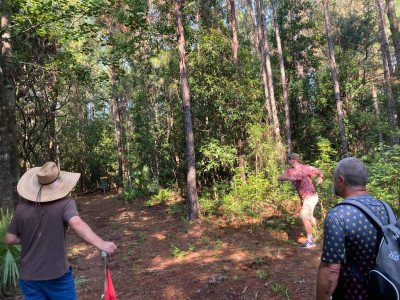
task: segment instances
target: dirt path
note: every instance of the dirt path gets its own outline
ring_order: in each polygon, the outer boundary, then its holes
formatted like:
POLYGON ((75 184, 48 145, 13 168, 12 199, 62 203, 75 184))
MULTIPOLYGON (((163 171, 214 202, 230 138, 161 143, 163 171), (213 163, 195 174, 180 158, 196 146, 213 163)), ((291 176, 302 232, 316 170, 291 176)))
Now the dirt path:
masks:
MULTIPOLYGON (((118 247, 117 253, 108 259, 110 271, 118 299, 313 299, 314 295, 316 273, 321 252, 321 245, 314 249, 300 249, 299 244, 287 238, 287 233, 256 227, 255 233, 251 226, 226 227, 222 221, 217 219, 204 219, 190 226, 182 220, 182 208, 179 204, 161 205, 146 207, 141 203, 127 204, 113 196, 104 196, 100 194, 76 199, 81 217, 104 239, 114 241, 118 247)), ((103 292, 103 262, 99 251, 85 243, 69 229, 68 236, 68 254, 77 283, 78 299, 100 299, 103 292)))

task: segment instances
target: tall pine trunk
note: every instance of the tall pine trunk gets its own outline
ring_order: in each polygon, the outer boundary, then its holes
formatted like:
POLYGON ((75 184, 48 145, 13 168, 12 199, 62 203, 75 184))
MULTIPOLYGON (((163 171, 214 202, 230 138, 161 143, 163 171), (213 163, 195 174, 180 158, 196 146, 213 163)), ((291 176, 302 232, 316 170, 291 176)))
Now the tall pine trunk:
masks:
MULTIPOLYGON (((378 24, 379 26, 382 62, 383 66, 384 74, 384 86, 385 94, 387 98, 387 113, 388 121, 392 129, 396 128, 395 105, 396 100, 395 99, 397 94, 396 89, 392 86, 391 82, 394 74, 393 69, 389 47, 385 24, 385 20, 384 11, 382 3, 382 0, 375 0, 375 2, 377 9, 378 24)), ((392 133, 390 136, 390 144, 393 145, 397 143, 397 138, 392 133)))
POLYGON ((112 88, 112 101, 113 107, 112 109, 114 117, 114 122, 116 134, 115 138, 116 138, 117 149, 118 153, 118 195, 123 195, 123 165, 122 150, 121 131, 120 108, 119 102, 119 98, 118 94, 116 90, 116 86, 115 71, 114 66, 111 66, 112 88))
POLYGON ((377 96, 377 91, 375 85, 373 85, 372 88, 372 96, 373 104, 378 125, 377 127, 378 131, 378 140, 381 145, 383 144, 383 136, 380 124, 380 113, 379 104, 377 96))
POLYGON ((261 31, 263 41, 262 45, 265 57, 265 62, 269 93, 270 99, 272 118, 273 120, 274 136, 276 140, 280 141, 280 130, 276 104, 273 82, 272 70, 270 58, 270 47, 269 47, 267 31, 266 26, 266 18, 264 4, 264 0, 259 0, 260 19, 261 31))
POLYGON ((398 66, 400 63, 400 33, 399 24, 397 19, 395 10, 394 1, 392 0, 386 0, 387 8, 387 14, 389 21, 390 28, 392 35, 391 35, 394 47, 395 54, 397 65, 397 71, 396 69, 397 78, 400 79, 400 70, 398 66))
MULTIPOLYGON (((255 5, 256 25, 257 29, 256 30, 256 34, 257 38, 256 42, 258 46, 258 51, 260 58, 260 66, 264 88, 265 100, 265 106, 267 107, 268 117, 268 122, 272 127, 274 123, 272 109, 270 94, 268 81, 268 77, 266 65, 266 59, 264 45, 264 36, 262 26, 260 10, 259 5, 259 0, 255 0, 255 5)), ((253 22, 254 24, 254 19, 253 22)))
MULTIPOLYGON (((227 0, 230 8, 231 19, 232 37, 232 44, 231 44, 233 56, 233 62, 235 70, 235 79, 237 83, 239 78, 238 61, 238 52, 239 44, 237 34, 237 26, 236 11, 236 7, 235 0, 227 0)), ((241 178, 244 183, 246 182, 246 178, 244 164, 244 160, 242 140, 242 134, 243 130, 242 126, 238 132, 239 136, 237 141, 238 145, 238 161, 240 173, 241 178)), ((239 96, 238 94, 235 103, 235 107, 238 111, 240 109, 239 96)), ((239 128, 241 122, 238 119, 237 125, 239 128)))
POLYGON ((3 1, 2 6, 2 14, 1 27, 2 31, 1 56, 1 66, 3 70, 2 81, 3 88, 2 95, 4 98, 4 105, 5 113, 0 116, 6 122, 9 147, 9 179, 11 182, 11 192, 12 198, 10 203, 10 207, 16 206, 19 199, 16 187, 20 176, 19 159, 18 144, 17 142, 16 117, 15 113, 16 109, 15 97, 14 76, 13 78, 12 48, 10 39, 11 35, 11 9, 9 6, 12 4, 7 1, 3 1))
POLYGON ((188 196, 187 200, 188 214, 188 220, 194 220, 199 218, 199 206, 196 185, 195 153, 194 148, 194 137, 192 125, 190 106, 190 93, 186 57, 184 31, 182 16, 182 0, 173 0, 173 11, 176 23, 177 44, 179 55, 180 77, 181 81, 182 99, 184 119, 185 128, 186 144, 187 175, 188 196))
POLYGON ((323 0, 324 11, 326 30, 328 45, 329 55, 332 73, 332 76, 336 101, 338 122, 339 124, 340 136, 342 147, 343 156, 348 157, 349 155, 348 150, 348 146, 346 138, 344 121, 342 103, 340 92, 339 83, 337 77, 336 64, 335 60, 334 49, 331 31, 331 25, 329 16, 328 5, 327 0, 323 0))
POLYGON ((279 29, 276 9, 275 0, 271 0, 272 10, 273 8, 274 25, 276 37, 280 68, 282 88, 283 88, 284 103, 285 109, 285 120, 286 132, 288 151, 290 154, 292 151, 291 127, 290 122, 290 110, 288 97, 287 86, 287 81, 285 71, 283 54, 282 49, 279 29))

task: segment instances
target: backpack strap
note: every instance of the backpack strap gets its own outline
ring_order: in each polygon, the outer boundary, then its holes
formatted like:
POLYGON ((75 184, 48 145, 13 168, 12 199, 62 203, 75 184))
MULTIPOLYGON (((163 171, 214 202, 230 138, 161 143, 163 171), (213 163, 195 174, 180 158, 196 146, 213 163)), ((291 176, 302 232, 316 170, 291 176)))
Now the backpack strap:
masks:
POLYGON ((389 224, 395 224, 397 222, 397 218, 392 209, 386 202, 378 199, 376 200, 379 200, 384 207, 385 207, 389 221, 389 224))

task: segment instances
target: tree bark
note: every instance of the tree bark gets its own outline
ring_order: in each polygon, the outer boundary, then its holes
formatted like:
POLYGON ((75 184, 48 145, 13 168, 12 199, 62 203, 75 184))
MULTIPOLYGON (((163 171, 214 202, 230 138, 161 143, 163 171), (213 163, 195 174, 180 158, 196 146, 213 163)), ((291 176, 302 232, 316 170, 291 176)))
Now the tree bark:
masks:
MULTIPOLYGON (((257 32, 258 40, 257 38, 258 46, 258 52, 260 56, 260 67, 262 74, 262 78, 264 87, 264 91, 266 102, 265 106, 267 107, 268 117, 268 123, 273 127, 274 125, 274 121, 272 109, 271 99, 269 86, 267 70, 266 65, 266 58, 264 44, 265 44, 260 11, 260 5, 259 0, 255 0, 255 11, 257 22, 257 32)), ((275 130, 274 133, 275 136, 275 130)))
MULTIPOLYGON (((392 35, 391 35, 394 47, 395 54, 397 65, 399 67, 400 61, 400 31, 398 21, 396 15, 395 9, 394 2, 393 0, 386 0, 387 8, 387 14, 389 21, 390 28, 392 35)), ((400 79, 400 70, 397 66, 396 74, 397 74, 397 78, 400 79)))
POLYGON ((5 114, 0 118, 4 118, 7 123, 8 142, 10 147, 9 158, 10 167, 9 165, 12 194, 12 200, 11 205, 15 207, 19 201, 20 198, 17 192, 17 184, 20 176, 18 144, 17 140, 16 119, 15 110, 16 112, 14 77, 13 78, 12 48, 10 40, 11 34, 11 10, 8 1, 3 1, 2 6, 2 13, 1 28, 3 33, 2 35, 1 66, 3 69, 3 92, 5 108, 5 114))
POLYGON ((332 73, 332 77, 334 86, 334 90, 336 101, 338 122, 339 124, 340 135, 342 147, 343 156, 348 157, 349 155, 348 150, 348 146, 345 132, 345 128, 343 115, 342 100, 341 100, 339 84, 337 77, 336 64, 335 60, 334 49, 331 31, 331 25, 329 16, 328 5, 327 0, 323 0, 324 13, 326 29, 328 45, 329 55, 332 73))
MULTIPOLYGON (((235 78, 237 83, 239 77, 238 62, 238 52, 239 44, 237 34, 237 26, 236 11, 236 7, 235 0, 227 0, 230 8, 231 19, 232 37, 232 42, 231 44, 233 56, 233 62, 235 70, 235 78)), ((243 183, 246 183, 246 177, 244 165, 244 160, 242 142, 242 127, 239 131, 238 144, 238 162, 240 173, 241 178, 243 183)), ((235 102, 235 107, 238 112, 240 108, 239 97, 237 94, 237 98, 235 102)), ((238 123, 237 121, 237 126, 240 126, 240 119, 238 123)))
POLYGON ((278 117, 277 112, 276 102, 274 92, 273 82, 272 69, 270 59, 270 49, 268 41, 268 37, 266 29, 266 18, 264 4, 263 0, 259 0, 260 18, 261 30, 263 38, 263 42, 262 46, 264 50, 266 69, 269 93, 271 106, 271 110, 273 122, 274 134, 275 139, 280 140, 280 130, 278 117))
POLYGON ((111 73, 112 81, 112 90, 113 88, 112 94, 113 110, 114 118, 114 122, 116 134, 116 139, 118 155, 118 195, 122 195, 123 193, 123 163, 122 154, 121 131, 121 127, 119 98, 116 89, 116 83, 114 66, 111 66, 111 70, 112 74, 111 73))
POLYGON ((372 96, 375 113, 378 125, 378 140, 381 145, 383 144, 383 136, 380 124, 380 112, 378 100, 377 95, 377 91, 375 85, 373 85, 372 88, 372 96))
POLYGON ((194 220, 199 218, 199 206, 196 185, 195 153, 194 148, 194 138, 190 107, 190 93, 186 57, 184 31, 182 17, 182 0, 173 0, 173 11, 176 23, 177 44, 179 55, 180 76, 181 82, 182 97, 184 120, 185 127, 186 145, 187 175, 188 196, 187 200, 188 214, 188 220, 194 220))
MULTIPOLYGON (((389 123, 392 128, 396 128, 397 124, 396 123, 395 104, 397 96, 396 90, 391 83, 394 75, 389 46, 386 30, 385 23, 384 8, 383 10, 382 0, 375 0, 377 11, 378 22, 380 35, 381 52, 383 68, 384 72, 384 86, 385 92, 387 99, 387 114, 389 123)), ((390 137, 390 144, 392 145, 397 144, 398 140, 395 135, 391 134, 390 137)))
POLYGON ((272 9, 273 9, 274 24, 277 44, 277 48, 278 52, 280 68, 282 88, 283 88, 284 103, 285 109, 285 121, 287 141, 288 148, 288 152, 291 153, 292 151, 291 128, 290 121, 290 110, 288 97, 287 86, 287 81, 286 77, 285 72, 284 62, 282 49, 280 35, 278 22, 276 9, 275 0, 271 0, 272 9))

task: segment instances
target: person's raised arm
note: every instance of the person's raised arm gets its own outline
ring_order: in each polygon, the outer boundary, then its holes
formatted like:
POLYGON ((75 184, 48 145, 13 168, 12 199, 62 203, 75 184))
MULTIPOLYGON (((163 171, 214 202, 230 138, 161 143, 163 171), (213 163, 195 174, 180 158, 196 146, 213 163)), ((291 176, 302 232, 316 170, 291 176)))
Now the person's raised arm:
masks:
POLYGON ((98 249, 107 251, 107 253, 111 255, 117 248, 115 244, 112 242, 105 241, 101 238, 95 233, 93 231, 79 216, 73 216, 68 222, 68 223, 75 232, 83 239, 87 242, 98 248, 98 249))
POLYGON ((329 300, 336 288, 338 281, 341 264, 332 263, 328 263, 323 261, 322 260, 318 269, 317 281, 316 296, 316 300, 329 300))
POLYGON ((21 240, 19 236, 8 232, 6 232, 5 239, 5 244, 8 245, 8 246, 21 244, 21 240))
POLYGON ((281 174, 278 178, 279 181, 289 181, 293 182, 296 181, 295 177, 290 176, 286 175, 285 174, 284 172, 283 174, 281 174))
POLYGON ((322 184, 324 175, 324 171, 323 171, 319 169, 317 170, 319 171, 317 175, 319 176, 316 181, 317 186, 318 185, 322 184))

